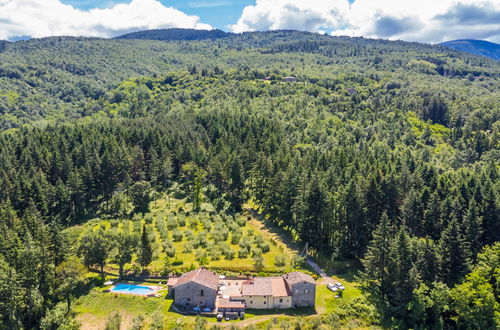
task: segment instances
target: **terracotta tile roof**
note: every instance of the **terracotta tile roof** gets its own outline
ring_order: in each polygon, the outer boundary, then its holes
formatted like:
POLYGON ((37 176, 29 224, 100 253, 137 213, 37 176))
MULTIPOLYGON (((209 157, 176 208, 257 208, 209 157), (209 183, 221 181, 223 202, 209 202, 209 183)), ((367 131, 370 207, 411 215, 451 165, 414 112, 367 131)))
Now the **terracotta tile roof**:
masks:
POLYGON ((287 289, 283 278, 281 277, 271 278, 272 286, 272 296, 275 297, 285 297, 290 295, 287 289))
POLYGON ((283 277, 257 277, 253 279, 253 282, 249 283, 245 282, 243 285, 242 296, 263 296, 284 297, 290 295, 287 289, 283 277))
POLYGON ((167 282, 167 286, 175 286, 179 279, 178 277, 170 277, 167 282))
POLYGON ((223 298, 219 298, 217 306, 219 308, 245 308, 245 304, 241 301, 232 301, 228 299, 223 298))
POLYGON ((305 282, 312 284, 316 284, 314 280, 310 275, 301 272, 296 271, 294 272, 283 275, 284 280, 290 285, 290 286, 298 283, 305 282))
POLYGON ((214 273, 204 268, 201 268, 185 273, 179 277, 177 282, 174 287, 180 286, 189 282, 194 282, 216 290, 218 289, 218 284, 219 280, 218 276, 214 273))
POLYGON ((242 296, 272 296, 272 283, 270 278, 264 277, 255 277, 251 283, 247 284, 247 283, 243 284, 242 289, 242 296))

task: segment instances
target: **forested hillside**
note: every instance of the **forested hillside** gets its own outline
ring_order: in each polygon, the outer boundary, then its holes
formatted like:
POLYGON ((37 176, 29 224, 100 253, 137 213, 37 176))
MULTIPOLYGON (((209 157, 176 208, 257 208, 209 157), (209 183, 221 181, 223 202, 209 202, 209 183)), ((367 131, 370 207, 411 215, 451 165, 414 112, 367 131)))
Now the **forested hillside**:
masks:
POLYGON ((200 197, 213 204, 218 213, 239 213, 245 200, 255 201, 276 225, 310 246, 313 254, 333 260, 360 260, 364 266, 359 275, 368 299, 378 312, 377 324, 384 327, 415 328, 471 328, 492 329, 500 325, 498 282, 500 226, 499 220, 500 102, 498 62, 422 44, 363 39, 339 38, 296 32, 281 31, 238 35, 212 41, 162 41, 55 38, 8 43, 0 54, 0 125, 5 131, 0 134, 0 247, 0 324, 5 328, 35 328, 63 298, 55 270, 76 252, 75 244, 64 237, 63 228, 84 222, 94 215, 123 215, 125 205, 136 195, 164 194, 175 182, 185 185, 194 204, 200 197), (297 76, 297 81, 284 81, 284 76, 297 76))
POLYGON ((159 29, 157 30, 149 30, 136 32, 125 34, 121 36, 115 37, 118 39, 133 39, 156 40, 170 41, 177 40, 194 40, 215 39, 224 38, 232 35, 221 30, 206 30, 184 29, 159 29))
POLYGON ((500 60, 500 45, 495 43, 481 40, 470 40, 466 39, 464 40, 458 40, 448 41, 440 44, 440 45, 476 55, 488 57, 496 60, 500 60))

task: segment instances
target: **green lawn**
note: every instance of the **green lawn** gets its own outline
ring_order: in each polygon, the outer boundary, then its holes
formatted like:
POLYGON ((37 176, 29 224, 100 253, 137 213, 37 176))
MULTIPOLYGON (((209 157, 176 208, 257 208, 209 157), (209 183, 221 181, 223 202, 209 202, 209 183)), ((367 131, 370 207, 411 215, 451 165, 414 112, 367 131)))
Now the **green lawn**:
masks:
POLYGON ((320 313, 330 313, 335 311, 335 309, 344 304, 349 303, 353 301, 357 298, 362 296, 362 293, 357 283, 347 281, 346 279, 340 276, 341 277, 332 277, 337 281, 343 284, 345 288, 342 297, 336 298, 337 293, 333 292, 328 289, 326 284, 319 284, 319 280, 316 290, 316 301, 317 311, 320 313))

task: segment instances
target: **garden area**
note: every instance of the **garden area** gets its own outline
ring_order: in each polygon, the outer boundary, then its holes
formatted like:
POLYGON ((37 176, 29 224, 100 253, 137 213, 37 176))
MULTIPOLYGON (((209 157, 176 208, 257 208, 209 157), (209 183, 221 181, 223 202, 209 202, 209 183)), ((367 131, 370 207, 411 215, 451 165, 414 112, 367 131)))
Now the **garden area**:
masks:
POLYGON ((71 227, 67 231, 74 242, 81 241, 85 235, 101 235, 117 238, 119 242, 124 236, 130 239, 127 247, 119 246, 110 246, 103 264, 103 269, 107 276, 119 275, 121 262, 124 276, 137 277, 142 275, 155 276, 164 276, 169 273, 180 274, 198 267, 205 267, 222 272, 241 274, 270 273, 284 273, 299 265, 295 252, 290 250, 282 243, 262 232, 249 216, 237 214, 233 215, 217 214, 211 204, 203 203, 200 212, 192 212, 192 204, 180 199, 168 196, 152 203, 150 212, 140 215, 136 214, 132 219, 114 219, 98 218, 88 221, 84 225, 71 227), (150 249, 149 263, 145 264, 141 259, 145 243, 150 249))

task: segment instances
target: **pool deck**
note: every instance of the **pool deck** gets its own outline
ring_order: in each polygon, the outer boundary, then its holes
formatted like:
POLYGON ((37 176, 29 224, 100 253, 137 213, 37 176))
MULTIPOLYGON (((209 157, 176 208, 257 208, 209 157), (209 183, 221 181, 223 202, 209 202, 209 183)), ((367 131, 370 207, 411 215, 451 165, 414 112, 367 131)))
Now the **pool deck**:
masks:
POLYGON ((165 288, 161 286, 155 286, 147 285, 137 284, 122 282, 120 283, 116 283, 110 288, 109 293, 118 294, 134 295, 139 296, 152 297, 156 297, 157 293, 161 290, 165 288), (146 287, 152 290, 154 291, 152 291, 144 294, 142 293, 131 292, 117 291, 113 291, 113 290, 116 286, 121 284, 132 285, 136 286, 145 287, 146 287))

